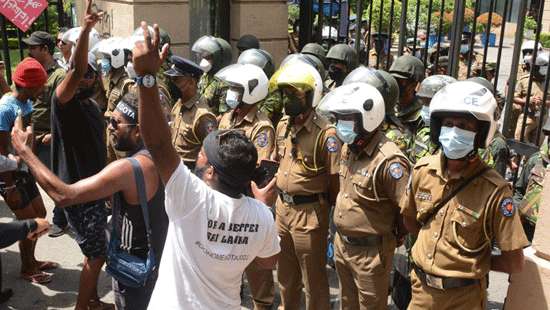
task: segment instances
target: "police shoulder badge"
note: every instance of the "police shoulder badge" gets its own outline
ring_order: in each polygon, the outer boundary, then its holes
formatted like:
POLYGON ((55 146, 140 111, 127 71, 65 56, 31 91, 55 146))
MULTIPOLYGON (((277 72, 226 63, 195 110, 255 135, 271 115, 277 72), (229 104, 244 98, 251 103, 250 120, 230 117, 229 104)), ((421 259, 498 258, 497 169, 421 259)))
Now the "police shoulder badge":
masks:
POLYGON ((337 152, 339 148, 339 145, 337 139, 333 136, 331 136, 327 138, 326 143, 326 149, 330 152, 337 152))
POLYGON ((515 208, 512 198, 506 198, 501 202, 500 207, 500 211, 502 215, 506 217, 510 217, 514 214, 515 208))
POLYGON ((389 172, 391 176, 395 179, 400 179, 403 175, 404 174, 403 167, 399 162, 393 162, 389 167, 389 172))
POLYGON ((267 146, 268 142, 267 132, 263 131, 259 133, 256 138, 256 145, 263 148, 263 147, 267 146))

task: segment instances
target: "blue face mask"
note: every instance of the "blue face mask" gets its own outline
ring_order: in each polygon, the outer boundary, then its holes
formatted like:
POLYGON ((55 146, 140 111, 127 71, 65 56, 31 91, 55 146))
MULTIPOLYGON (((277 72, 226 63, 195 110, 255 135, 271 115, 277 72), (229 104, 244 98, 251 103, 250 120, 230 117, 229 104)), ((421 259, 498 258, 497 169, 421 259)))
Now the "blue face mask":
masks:
POLYGON ((430 115, 429 106, 423 105, 420 112, 421 117, 425 125, 428 126, 430 125, 430 115))
POLYGON ((336 128, 337 134, 337 135, 344 143, 348 144, 352 144, 355 140, 358 134, 354 132, 354 129, 355 125, 354 121, 344 120, 338 120, 336 128))
POLYGON ((469 44, 462 44, 460 47, 460 52, 461 54, 465 54, 469 52, 470 48, 469 44))
POLYGON ((474 142, 476 134, 477 133, 455 127, 448 127, 442 126, 439 137, 439 141, 443 149, 445 156, 450 159, 459 159, 464 157, 474 150, 474 142))
POLYGON ((226 99, 226 103, 229 107, 231 109, 235 109, 239 104, 239 96, 240 96, 239 92, 229 89, 227 90, 226 99))
POLYGON ((106 58, 102 58, 100 62, 101 70, 102 74, 105 76, 109 73, 111 69, 111 65, 110 60, 106 58))

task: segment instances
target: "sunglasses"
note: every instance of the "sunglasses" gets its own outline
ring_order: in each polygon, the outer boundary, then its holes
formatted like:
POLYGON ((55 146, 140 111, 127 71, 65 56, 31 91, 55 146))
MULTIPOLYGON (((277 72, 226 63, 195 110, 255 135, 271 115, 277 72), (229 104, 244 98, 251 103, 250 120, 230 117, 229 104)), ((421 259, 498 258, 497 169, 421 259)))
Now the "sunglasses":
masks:
POLYGON ((60 45, 65 45, 69 44, 60 39, 57 39, 56 42, 57 45, 62 44, 60 45))
POLYGON ((130 127, 137 126, 137 124, 130 124, 128 123, 122 124, 118 121, 115 119, 111 117, 109 120, 109 124, 115 129, 118 129, 119 126, 128 126, 130 127))

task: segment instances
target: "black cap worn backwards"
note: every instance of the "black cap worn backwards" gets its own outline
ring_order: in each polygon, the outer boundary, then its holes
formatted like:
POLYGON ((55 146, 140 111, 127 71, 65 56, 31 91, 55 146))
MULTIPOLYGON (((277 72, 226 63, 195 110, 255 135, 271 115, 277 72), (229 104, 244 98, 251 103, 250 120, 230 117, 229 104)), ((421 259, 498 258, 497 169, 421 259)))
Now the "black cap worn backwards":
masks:
POLYGON ((49 47, 54 47, 56 43, 54 37, 48 33, 43 31, 34 31, 28 38, 24 38, 22 41, 28 46, 32 46, 45 45, 49 47))
POLYGON ((196 64, 190 60, 179 56, 174 55, 170 59, 172 66, 170 69, 164 72, 165 75, 174 77, 181 76, 186 76, 190 75, 196 78, 198 78, 203 74, 203 70, 196 64))

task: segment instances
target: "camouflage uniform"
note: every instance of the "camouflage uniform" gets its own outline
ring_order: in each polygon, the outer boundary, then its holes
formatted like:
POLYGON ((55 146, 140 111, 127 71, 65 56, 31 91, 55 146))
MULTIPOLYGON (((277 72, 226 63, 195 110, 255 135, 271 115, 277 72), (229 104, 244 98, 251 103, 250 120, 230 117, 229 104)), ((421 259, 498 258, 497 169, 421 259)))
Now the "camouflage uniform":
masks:
MULTIPOLYGON (((467 75, 468 67, 468 59, 467 59, 462 55, 460 55, 459 64, 458 80, 465 80, 469 77, 467 75)), ((472 74, 473 71, 475 67, 480 66, 483 62, 483 55, 479 53, 474 51, 472 55, 473 59, 472 60, 472 65, 471 63, 472 68, 470 72, 472 74)))
POLYGON ((397 106, 395 107, 397 120, 391 115, 383 125, 382 130, 386 133, 386 137, 396 144, 402 152, 406 154, 411 160, 414 160, 410 153, 414 143, 414 139, 417 129, 421 123, 421 119, 420 112, 422 105, 419 100, 415 99, 408 107, 401 111, 397 106))
POLYGON ((430 136, 430 126, 425 126, 417 130, 416 134, 414 137, 413 144, 410 150, 409 158, 415 162, 417 162, 423 157, 435 154, 438 151, 439 147, 432 142, 430 136))
MULTIPOLYGON (((209 73, 204 73, 202 77, 200 78, 198 86, 201 97, 207 103, 210 108, 211 112, 216 115, 220 115, 221 113, 220 111, 221 101, 225 99, 225 96, 222 96, 222 82, 217 79, 212 75, 207 74, 209 73)), ((224 112, 228 110, 225 108, 224 112)))
MULTIPOLYGON (((389 62, 388 64, 387 58, 387 54, 383 54, 380 56, 379 67, 380 69, 384 69, 388 68, 392 65, 393 61, 393 55, 390 54, 389 62)), ((369 59, 369 67, 376 68, 376 66, 378 54, 374 48, 371 48, 368 55, 369 59)))
POLYGON ((263 112, 271 121, 274 127, 276 127, 280 119, 281 119, 284 106, 283 100, 283 96, 282 92, 276 90, 269 93, 265 99, 261 101, 257 104, 259 111, 263 112))

